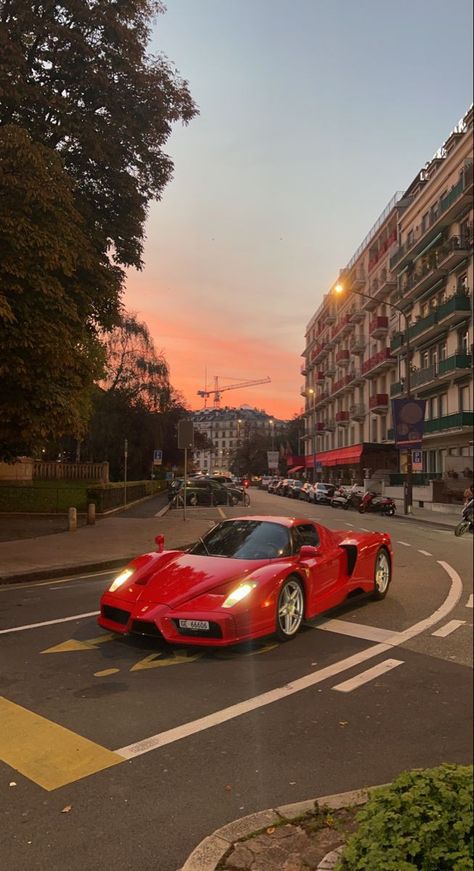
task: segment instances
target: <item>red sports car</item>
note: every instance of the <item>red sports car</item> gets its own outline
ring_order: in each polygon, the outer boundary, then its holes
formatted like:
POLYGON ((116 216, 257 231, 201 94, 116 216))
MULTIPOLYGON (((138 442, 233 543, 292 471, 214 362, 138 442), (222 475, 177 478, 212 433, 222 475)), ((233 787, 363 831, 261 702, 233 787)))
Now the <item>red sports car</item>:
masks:
POLYGON ((101 599, 99 625, 118 633, 135 633, 160 637, 168 642, 221 647, 272 634, 284 641, 292 638, 305 620, 334 607, 356 592, 372 593, 377 600, 385 597, 390 583, 393 557, 390 536, 385 533, 332 531, 310 519, 264 516, 247 516, 226 520, 215 526, 187 550, 164 550, 164 536, 157 536, 158 551, 138 556, 115 579, 101 599))

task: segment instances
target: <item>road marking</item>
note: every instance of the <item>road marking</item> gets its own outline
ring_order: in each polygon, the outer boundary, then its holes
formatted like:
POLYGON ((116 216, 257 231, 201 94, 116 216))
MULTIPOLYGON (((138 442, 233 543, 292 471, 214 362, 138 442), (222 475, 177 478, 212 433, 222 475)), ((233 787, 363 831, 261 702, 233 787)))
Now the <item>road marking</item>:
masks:
POLYGON ((113 640, 117 640, 119 636, 113 633, 106 633, 96 638, 82 641, 75 639, 70 639, 42 651, 41 654, 58 653, 96 649, 99 644, 113 640))
POLYGON ((50 791, 122 762, 124 760, 119 755, 67 729, 0 696, 0 759, 8 765, 44 789, 50 791))
POLYGON ((443 638, 447 636, 453 632, 462 625, 466 622, 462 620, 452 620, 432 633, 433 636, 441 637, 443 638))
POLYGON ((157 517, 161 517, 168 512, 169 508, 170 510, 171 503, 168 503, 162 508, 153 516, 157 517))
POLYGON ((455 607, 463 591, 461 578, 454 568, 444 561, 437 561, 450 577, 451 583, 448 595, 438 609, 430 615, 402 632, 392 634, 392 642, 378 643, 356 654, 324 668, 300 678, 287 685, 280 687, 218 711, 212 714, 131 744, 114 751, 126 759, 130 759, 218 725, 306 689, 380 654, 386 652, 420 634, 442 620, 455 607))
POLYGON ((130 668, 131 672, 175 665, 179 665, 196 661, 204 656, 204 651, 200 651, 199 653, 193 655, 191 654, 182 654, 175 652, 170 656, 164 656, 161 652, 151 654, 140 661, 130 668))
POLYGON ((217 507, 217 510, 219 514, 222 518, 226 518, 227 515, 226 515, 224 511, 221 507, 217 507))
POLYGON ((399 665, 403 664, 403 661, 392 659, 388 659, 370 668, 356 676, 333 687, 332 688, 333 690, 341 692, 350 692, 362 685, 380 676, 399 665))
POLYGON ((330 619, 322 623, 313 627, 317 629, 363 639, 376 642, 384 642, 397 637, 398 633, 393 630, 387 630, 379 628, 351 622, 337 619, 330 619))
POLYGON ((432 554, 431 553, 421 549, 419 549, 418 552, 426 556, 432 556, 432 554))
POLYGON ((355 526, 354 525, 353 523, 348 522, 344 522, 344 525, 351 527, 355 526))
POLYGON ((0 630, 0 634, 5 634, 15 632, 23 631, 66 622, 83 619, 93 616, 97 616, 100 612, 98 611, 94 611, 62 618, 36 623, 4 629, 0 630))
POLYGON ((408 543, 404 541, 400 540, 399 540, 396 542, 402 545, 407 547, 411 547, 411 544, 408 543))
POLYGON ((368 532, 372 531, 371 530, 367 528, 361 527, 358 528, 362 531, 368 532))
POLYGON ((61 584, 72 581, 77 581, 79 577, 80 579, 97 578, 104 575, 115 574, 117 573, 117 569, 108 569, 110 570, 86 574, 76 575, 60 579, 51 579, 43 581, 28 583, 6 584, 0 585, 0 592, 7 592, 12 590, 25 589, 29 589, 35 587, 48 586, 52 583, 61 584))
POLYGON ((471 608, 473 608, 473 594, 470 594, 469 598, 466 604, 466 607, 471 608))
POLYGON ((94 676, 100 677, 104 676, 108 676, 115 673, 119 672, 121 670, 118 668, 109 668, 94 673, 94 676))
POLYGON ((387 652, 391 647, 387 644, 379 644, 317 671, 304 676, 286 685, 271 690, 198 719, 123 747, 114 752, 126 759, 130 759, 220 724, 280 700, 317 684, 341 672, 351 668, 378 654, 387 652))

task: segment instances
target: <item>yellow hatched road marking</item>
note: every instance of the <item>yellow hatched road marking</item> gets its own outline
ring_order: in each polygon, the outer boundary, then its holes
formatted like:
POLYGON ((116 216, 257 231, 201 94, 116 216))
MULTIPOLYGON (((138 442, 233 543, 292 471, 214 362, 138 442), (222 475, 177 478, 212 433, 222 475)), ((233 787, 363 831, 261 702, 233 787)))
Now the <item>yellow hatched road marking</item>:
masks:
POLYGON ((117 639, 117 635, 113 633, 108 633, 95 638, 82 641, 74 639, 70 639, 40 652, 43 654, 50 653, 59 653, 75 651, 79 651, 95 649, 100 644, 117 639))
POLYGON ((171 656, 164 657, 162 653, 154 653, 141 660, 132 667, 130 671, 134 672, 134 671, 184 664, 193 662, 201 658, 205 654, 201 652, 194 654, 181 654, 174 652, 171 656))
POLYGON ((50 791, 123 762, 123 757, 71 731, 0 696, 0 759, 8 765, 44 789, 50 791))

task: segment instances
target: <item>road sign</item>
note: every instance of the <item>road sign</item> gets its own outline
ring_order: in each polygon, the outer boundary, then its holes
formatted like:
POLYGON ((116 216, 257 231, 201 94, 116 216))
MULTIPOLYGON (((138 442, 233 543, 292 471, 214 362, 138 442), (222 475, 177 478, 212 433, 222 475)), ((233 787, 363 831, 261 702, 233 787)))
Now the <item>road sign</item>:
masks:
POLYGON ((163 454, 162 450, 154 450, 153 455, 153 465, 161 465, 162 463, 163 458, 163 454))
POLYGON ((192 420, 183 419, 178 422, 178 449, 188 449, 194 447, 194 428, 192 420))
POLYGON ((422 451, 420 450, 412 450, 412 468, 413 472, 420 472, 423 470, 423 466, 422 451))
POLYGON ((278 470, 279 464, 279 451, 267 451, 267 464, 269 470, 278 470))

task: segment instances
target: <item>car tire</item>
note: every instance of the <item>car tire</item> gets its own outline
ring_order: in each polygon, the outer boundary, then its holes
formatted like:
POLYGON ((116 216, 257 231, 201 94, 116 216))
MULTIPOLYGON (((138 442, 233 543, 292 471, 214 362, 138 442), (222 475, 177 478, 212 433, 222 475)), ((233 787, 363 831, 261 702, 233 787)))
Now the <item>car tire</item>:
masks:
POLYGON ((275 624, 276 622, 276 631, 275 633, 279 641, 287 641, 292 639, 297 633, 301 627, 304 617, 304 592, 303 585, 299 578, 291 576, 285 580, 280 591, 277 602, 275 624), (289 613, 288 608, 295 608, 289 613))
POLYGON ((364 505, 360 505, 358 509, 358 511, 360 514, 364 514, 365 512, 365 507, 364 505))
POLYGON ((454 533, 456 537, 460 537, 465 534, 468 530, 470 525, 469 521, 463 520, 456 527, 454 531, 454 533))
POLYGON ((381 547, 378 551, 375 561, 374 572, 374 585, 373 598, 377 600, 382 600, 387 594, 391 580, 391 563, 389 553, 385 547, 381 547))

